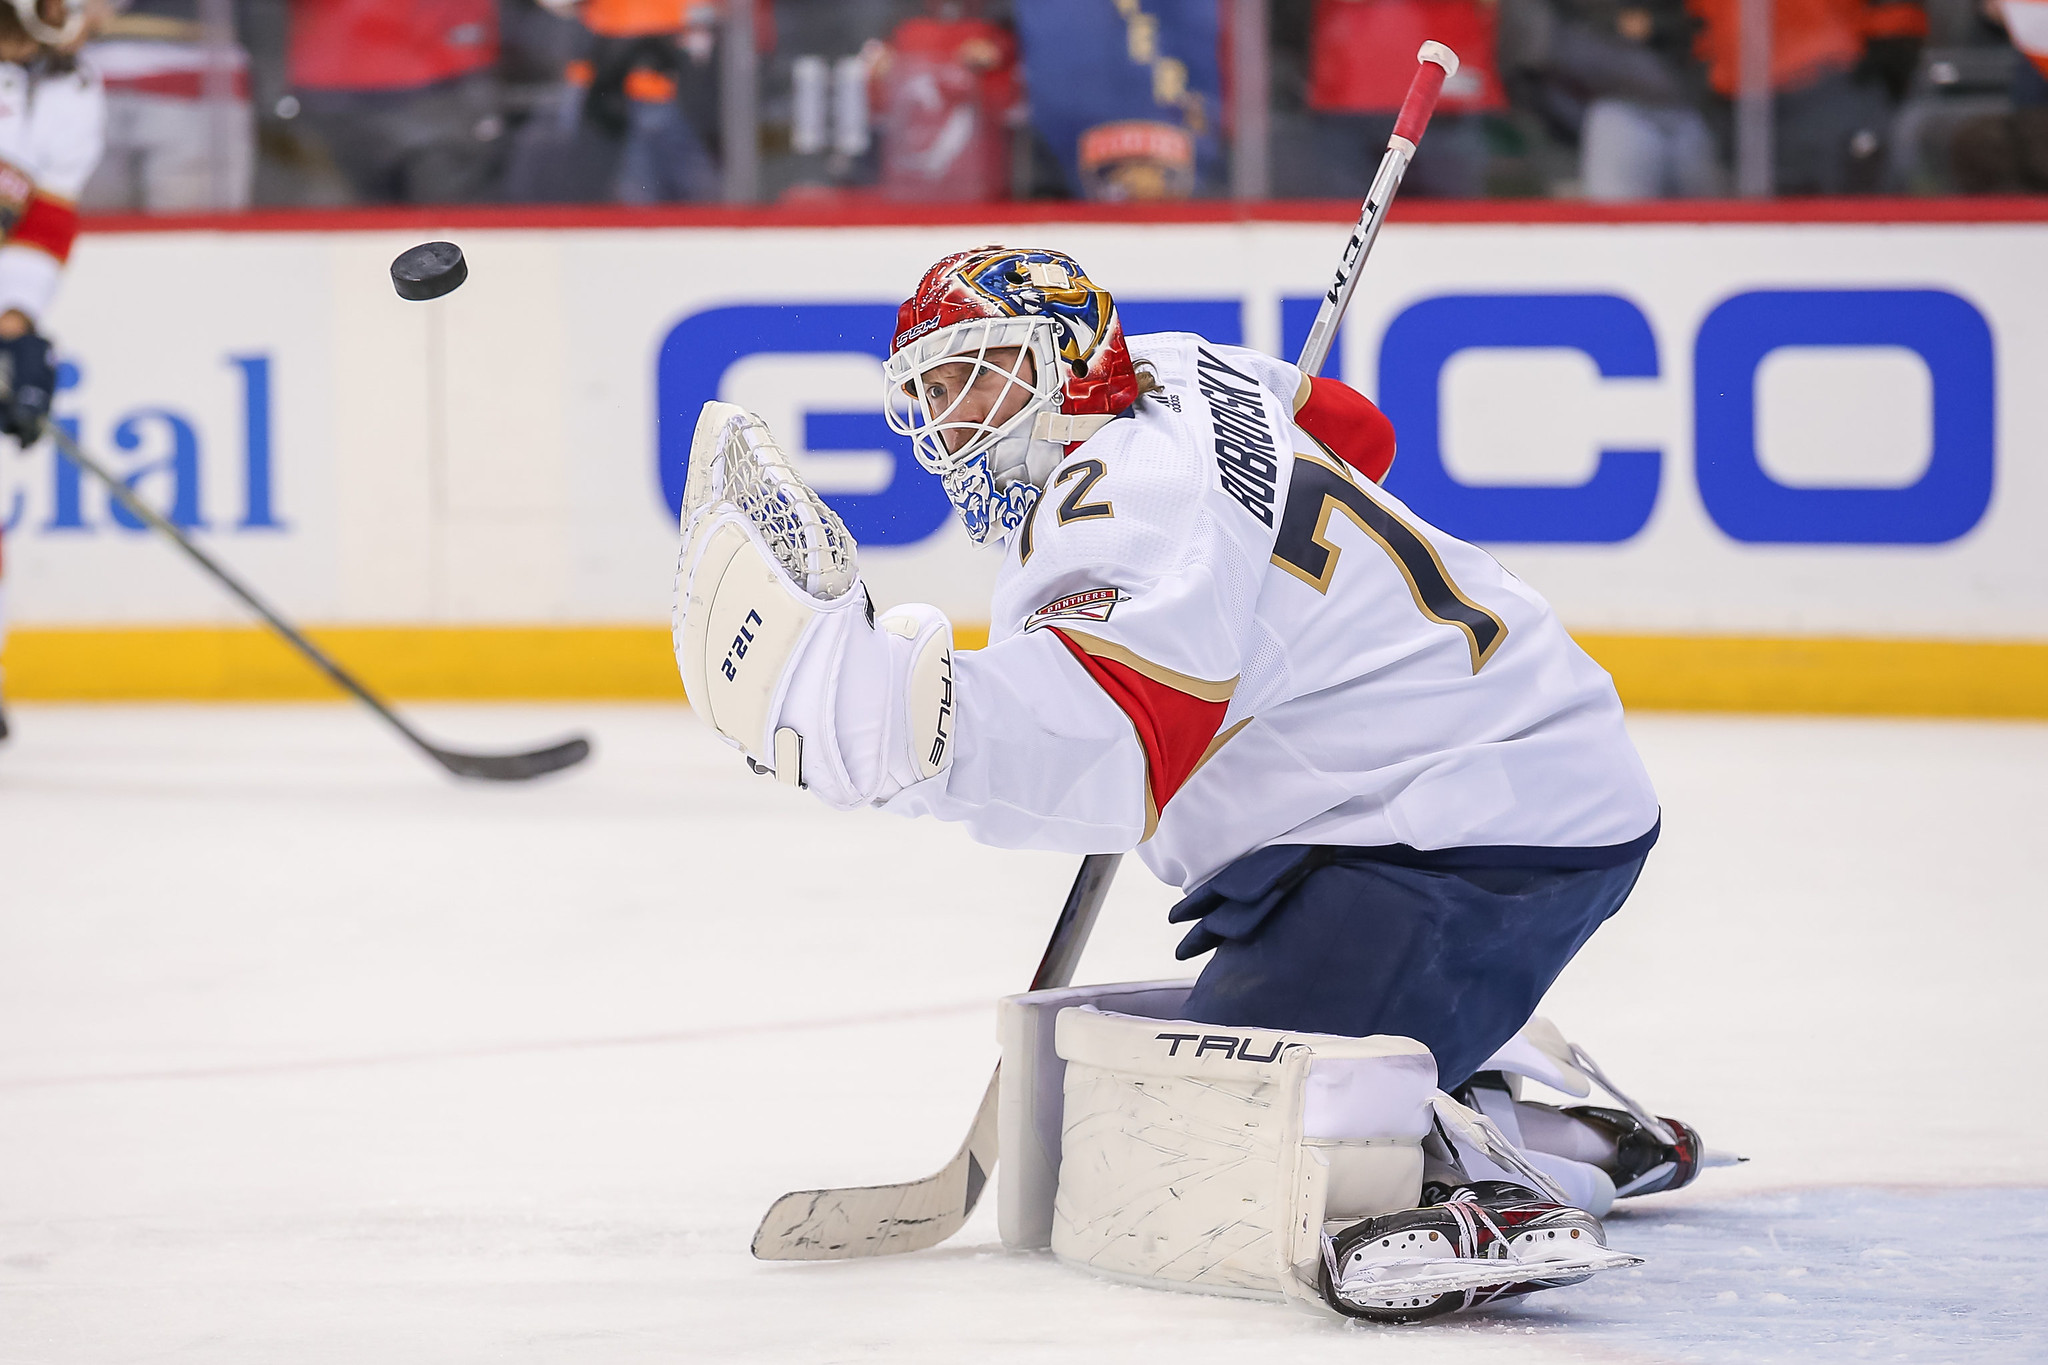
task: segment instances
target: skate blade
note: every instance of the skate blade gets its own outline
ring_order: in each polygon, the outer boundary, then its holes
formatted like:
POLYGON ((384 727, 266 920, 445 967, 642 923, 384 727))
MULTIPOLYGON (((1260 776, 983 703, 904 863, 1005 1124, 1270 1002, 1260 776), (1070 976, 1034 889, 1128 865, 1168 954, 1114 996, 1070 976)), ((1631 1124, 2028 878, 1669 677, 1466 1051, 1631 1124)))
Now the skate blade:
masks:
POLYGON ((1701 1169, 1727 1167, 1748 1163, 1748 1157, 1732 1153, 1706 1149, 1701 1153, 1700 1164, 1701 1169))
POLYGON ((1446 1293, 1499 1287, 1507 1284, 1585 1278, 1604 1271, 1642 1264, 1643 1257, 1602 1249, 1578 1255, 1540 1260, 1477 1260, 1449 1263, 1441 1259, 1420 1259, 1379 1262, 1347 1274, 1336 1286, 1338 1295, 1355 1306, 1377 1306, 1384 1300, 1407 1300, 1431 1298, 1446 1293))

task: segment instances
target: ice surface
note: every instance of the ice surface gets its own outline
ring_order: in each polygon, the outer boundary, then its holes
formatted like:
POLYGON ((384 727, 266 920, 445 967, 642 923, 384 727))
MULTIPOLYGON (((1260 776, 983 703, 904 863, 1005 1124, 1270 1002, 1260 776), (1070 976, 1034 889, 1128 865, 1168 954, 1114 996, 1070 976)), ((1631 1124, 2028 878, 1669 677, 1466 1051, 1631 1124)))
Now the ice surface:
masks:
MULTIPOLYGON (((587 769, 522 789, 455 784, 345 707, 21 708, 0 759, 0 1362, 804 1361, 1517 1362, 2021 1361, 2047 1356, 2048 1088, 2038 1084, 2048 872, 2048 726, 1645 716, 1632 722, 1666 805, 1666 834, 1634 898, 1558 982, 1545 1010, 1639 1097, 1755 1160, 1611 1221, 1611 1240, 1651 1263, 1484 1316, 1405 1331, 1334 1326, 1282 1308, 1120 1287, 996 1247, 990 1206, 944 1248, 871 1264, 765 1265, 745 1252, 760 1211, 786 1188, 917 1178, 953 1154, 994 1061, 991 1001, 1028 978, 1076 860, 978 849, 949 827, 840 815, 755 777, 678 708, 420 708, 426 727, 451 743, 517 745, 590 724, 599 752, 587 769)), ((1174 975, 1168 890, 1132 865, 1117 886, 1081 979, 1174 975)))

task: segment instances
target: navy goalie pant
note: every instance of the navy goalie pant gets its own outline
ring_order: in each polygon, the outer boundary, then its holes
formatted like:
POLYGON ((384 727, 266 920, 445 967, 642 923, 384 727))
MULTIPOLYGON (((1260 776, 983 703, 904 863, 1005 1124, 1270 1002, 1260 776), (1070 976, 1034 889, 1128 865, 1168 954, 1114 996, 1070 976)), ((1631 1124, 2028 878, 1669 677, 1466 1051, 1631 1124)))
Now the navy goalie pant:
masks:
POLYGON ((1611 866, 1587 868, 1415 866, 1433 856, 1412 850, 1273 845, 1231 863, 1174 908, 1173 921, 1198 921, 1176 953, 1182 960, 1214 950, 1185 1006, 1186 1018, 1200 1022, 1360 1036, 1389 1033, 1419 1040, 1434 1053, 1443 1089, 1460 1085, 1526 1022, 1564 966, 1631 892, 1657 830, 1612 850, 1486 850, 1495 854, 1573 853, 1622 857, 1611 866))

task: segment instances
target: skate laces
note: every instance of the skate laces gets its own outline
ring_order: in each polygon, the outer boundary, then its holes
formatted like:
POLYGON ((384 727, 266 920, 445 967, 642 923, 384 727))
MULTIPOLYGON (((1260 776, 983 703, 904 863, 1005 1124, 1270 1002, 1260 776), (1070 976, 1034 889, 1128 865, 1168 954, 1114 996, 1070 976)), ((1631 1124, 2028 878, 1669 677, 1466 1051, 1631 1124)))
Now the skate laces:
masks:
MULTIPOLYGON (((1504 1270, 1510 1267, 1532 1268, 1534 1264, 1523 1260, 1510 1236, 1470 1188, 1461 1186, 1453 1192, 1451 1198, 1437 1206, 1458 1225, 1457 1260, 1501 1262, 1504 1270), (1492 1244, 1503 1248, 1498 1257, 1480 1250, 1480 1224, 1492 1235, 1492 1244)), ((1323 1259, 1333 1289, 1341 1291, 1347 1289, 1347 1278, 1338 1263, 1334 1238, 1325 1231, 1320 1240, 1323 1259)), ((1353 1292, 1375 1287, 1398 1288, 1398 1281, 1381 1287, 1373 1271, 1375 1263, 1369 1263, 1362 1269, 1365 1285, 1352 1283, 1348 1287, 1353 1292)))
POLYGON ((1571 1205, 1570 1197, 1553 1179, 1539 1168, 1486 1116, 1462 1104, 1439 1089, 1431 1099, 1436 1115, 1452 1131, 1483 1151, 1494 1161, 1515 1171, 1530 1181, 1533 1188, 1552 1202, 1562 1205, 1571 1205))
MULTIPOLYGON (((1461 1210, 1469 1210, 1469 1217, 1474 1218, 1492 1234, 1493 1244, 1503 1248, 1504 1256, 1499 1258, 1487 1256, 1483 1259, 1503 1259, 1519 1263, 1521 1259, 1512 1242, 1488 1209, 1477 1197, 1475 1192, 1467 1191, 1471 1198, 1460 1202, 1458 1206, 1461 1210)), ((1471 1232, 1470 1239, 1475 1257, 1480 1257, 1480 1243, 1476 1227, 1471 1232)))
POLYGON ((1680 1136, 1659 1118, 1649 1112, 1614 1083, 1584 1049, 1575 1043, 1568 1043, 1570 1054, 1574 1063, 1593 1078, 1601 1087, 1622 1104, 1625 1110, 1661 1142, 1668 1146, 1676 1146, 1680 1136))

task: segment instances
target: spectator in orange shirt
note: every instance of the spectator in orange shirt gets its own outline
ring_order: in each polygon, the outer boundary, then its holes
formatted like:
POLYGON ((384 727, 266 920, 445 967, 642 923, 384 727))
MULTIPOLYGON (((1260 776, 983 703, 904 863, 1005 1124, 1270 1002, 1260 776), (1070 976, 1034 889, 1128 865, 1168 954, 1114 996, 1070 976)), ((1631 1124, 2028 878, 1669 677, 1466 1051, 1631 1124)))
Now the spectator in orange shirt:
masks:
POLYGON ((718 199, 722 188, 720 170, 708 146, 716 135, 716 73, 714 59, 722 14, 717 0, 541 0, 555 15, 578 20, 585 31, 583 55, 567 65, 563 102, 522 127, 507 175, 507 197, 525 201, 607 200, 635 204, 718 199))
MULTIPOLYGON (((1920 0, 1775 0, 1770 79, 1774 95, 1774 173, 1778 194, 1825 194, 1874 191, 1880 187, 1885 161, 1883 154, 1892 108, 1910 77, 1927 24, 1920 0)), ((1737 94, 1740 61, 1739 0, 1687 0, 1703 25, 1696 45, 1713 91, 1725 101, 1737 94)))

